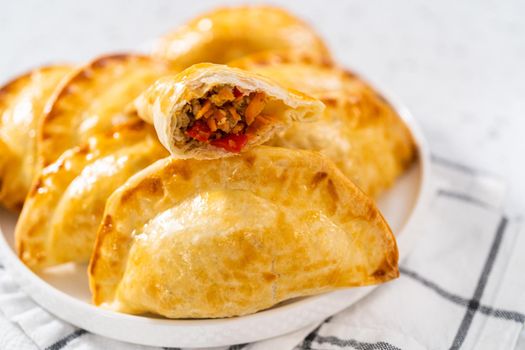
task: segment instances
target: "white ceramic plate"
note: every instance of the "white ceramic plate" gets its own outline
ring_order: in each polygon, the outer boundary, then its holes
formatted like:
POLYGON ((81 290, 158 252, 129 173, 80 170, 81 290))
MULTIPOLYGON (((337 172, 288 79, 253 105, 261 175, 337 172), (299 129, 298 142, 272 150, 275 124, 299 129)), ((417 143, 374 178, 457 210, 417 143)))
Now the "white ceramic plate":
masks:
MULTIPOLYGON (((13 245, 13 233, 17 217, 4 211, 0 211, 0 253, 3 257, 7 270, 15 277, 21 288, 43 307, 60 318, 91 332, 112 338, 138 344, 169 347, 210 347, 250 342, 273 337, 294 331, 323 319, 351 305, 371 291, 374 287, 353 288, 310 297, 292 300, 252 315, 225 319, 185 320, 172 320, 123 314, 98 308, 91 304, 85 265, 68 264, 38 275, 25 267, 15 255, 13 245)), ((427 148, 419 129, 405 108, 398 105, 397 109, 411 129, 419 148, 419 158, 417 163, 386 193, 378 201, 379 206, 397 236, 401 260, 405 257, 413 245, 418 233, 410 228, 424 205, 427 191, 429 158, 427 148)))

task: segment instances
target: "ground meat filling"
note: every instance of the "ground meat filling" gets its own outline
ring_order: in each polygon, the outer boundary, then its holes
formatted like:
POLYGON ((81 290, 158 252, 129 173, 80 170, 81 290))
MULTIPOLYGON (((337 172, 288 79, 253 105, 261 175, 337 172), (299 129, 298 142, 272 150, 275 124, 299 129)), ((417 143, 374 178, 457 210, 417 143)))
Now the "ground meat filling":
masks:
POLYGON ((193 100, 184 107, 183 111, 187 117, 188 122, 186 128, 182 130, 190 142, 194 140, 205 143, 236 153, 240 152, 254 133, 256 125, 266 118, 262 113, 266 103, 266 95, 262 92, 245 93, 237 87, 223 85, 214 87, 201 98, 193 100))

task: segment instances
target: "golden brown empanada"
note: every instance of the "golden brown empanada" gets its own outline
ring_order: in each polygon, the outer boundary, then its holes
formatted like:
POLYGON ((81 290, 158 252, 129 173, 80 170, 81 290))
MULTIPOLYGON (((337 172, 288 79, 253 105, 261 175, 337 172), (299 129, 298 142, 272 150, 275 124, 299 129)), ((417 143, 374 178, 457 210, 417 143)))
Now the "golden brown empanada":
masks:
POLYGON ((0 89, 0 204, 12 210, 18 211, 22 207, 25 197, 28 192, 35 173, 37 164, 36 159, 37 150, 36 137, 38 125, 44 112, 44 108, 60 81, 70 72, 71 68, 64 66, 49 66, 32 71, 13 80, 0 89))
POLYGON ((309 52, 293 50, 273 50, 271 51, 263 51, 249 54, 228 62, 226 63, 230 66, 247 70, 250 70, 255 67, 262 66, 267 66, 285 64, 293 64, 298 63, 312 65, 316 65, 329 68, 335 66, 333 62, 318 62, 315 56, 309 52))
POLYGON ((285 86, 301 90, 322 101, 326 106, 323 118, 313 123, 296 123, 270 140, 270 145, 319 151, 330 158, 342 171, 364 191, 371 196, 376 196, 391 185, 394 181, 407 167, 415 157, 415 147, 411 134, 394 109, 376 92, 367 84, 353 74, 337 68, 321 67, 298 62, 285 56, 280 58, 270 54, 252 59, 246 58, 230 63, 234 66, 238 66, 269 77, 285 86))
POLYGON ((145 56, 125 54, 100 57, 77 71, 64 85, 50 106, 44 118, 39 135, 41 144, 40 150, 43 166, 51 165, 65 150, 83 143, 90 137, 100 132, 108 132, 113 126, 126 122, 128 114, 124 113, 126 109, 142 91, 161 76, 170 72, 166 64, 145 56))
POLYGON ((250 72, 221 65, 205 63, 192 66, 175 76, 161 78, 140 96, 135 103, 138 113, 143 119, 154 124, 161 143, 177 158, 188 158, 209 159, 232 155, 266 141, 275 133, 287 127, 294 121, 310 121, 320 117, 324 108, 321 102, 299 92, 287 89, 264 77, 250 72))
POLYGON ((213 318, 249 314, 291 298, 324 292, 339 288, 374 284, 387 281, 398 276, 397 264, 398 254, 394 236, 373 202, 356 187, 327 159, 316 152, 261 146, 238 156, 213 160, 175 159, 171 157, 158 161, 134 176, 114 193, 108 200, 90 266, 90 284, 95 304, 129 313, 154 313, 173 318, 213 318))
POLYGON ((330 55, 325 45, 318 35, 304 22, 282 9, 268 6, 243 6, 218 9, 195 18, 181 27, 158 40, 154 50, 154 56, 173 61, 175 65, 184 68, 200 62, 225 63, 251 53, 271 50, 284 51, 291 50, 308 53, 315 63, 326 63, 331 62, 330 55))
POLYGON ((133 174, 155 161, 168 155, 167 151, 159 143, 153 128, 135 116, 135 120, 119 126, 112 132, 91 137, 85 145, 69 149, 54 163, 43 169, 28 197, 16 227, 15 234, 17 251, 22 261, 33 270, 67 262, 87 262, 91 254, 98 226, 102 216, 105 203, 110 194, 133 174))

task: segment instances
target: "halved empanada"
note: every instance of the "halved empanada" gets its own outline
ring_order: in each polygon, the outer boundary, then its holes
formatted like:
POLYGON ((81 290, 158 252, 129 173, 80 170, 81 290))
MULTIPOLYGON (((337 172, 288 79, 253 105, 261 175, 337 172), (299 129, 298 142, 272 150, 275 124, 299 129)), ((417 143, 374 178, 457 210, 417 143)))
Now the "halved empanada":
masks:
POLYGON ((37 151, 36 135, 38 126, 44 112, 44 108, 60 81, 71 71, 71 67, 61 66, 51 66, 34 70, 13 80, 0 89, 0 204, 12 210, 20 210, 37 169, 36 155, 37 151))
POLYGON ((287 127, 294 121, 310 121, 320 117, 324 108, 321 102, 299 92, 287 89, 264 77, 250 72, 226 66, 206 63, 194 65, 175 76, 161 78, 136 100, 135 105, 140 116, 145 120, 154 124, 161 143, 177 158, 191 158, 208 159, 231 155, 265 142, 275 133, 287 127))
POLYGON ((319 151, 330 158, 342 171, 364 191, 371 196, 376 196, 391 185, 394 181, 408 166, 414 158, 416 153, 413 138, 404 123, 393 108, 376 92, 367 84, 353 74, 338 68, 322 67, 301 63, 293 63, 294 59, 280 58, 269 56, 251 60, 244 59, 231 63, 269 77, 285 86, 303 91, 322 101, 326 106, 324 115, 320 120, 313 123, 296 123, 270 140, 269 144, 282 147, 306 149, 319 151))
POLYGON ((173 32, 159 39, 154 49, 154 55, 165 59, 172 60, 175 65, 184 68, 200 62, 225 63, 251 53, 272 50, 284 51, 291 50, 308 53, 316 63, 325 63, 331 61, 329 52, 320 37, 304 22, 282 9, 268 6, 243 6, 218 9, 195 18, 173 32))
POLYGON ((97 59, 77 71, 64 85, 49 108, 44 118, 39 135, 41 144, 40 150, 43 166, 51 165, 65 150, 83 143, 90 137, 100 132, 108 132, 113 126, 126 122, 128 114, 124 113, 129 104, 147 87, 164 74, 171 72, 165 63, 150 58, 146 56, 124 54, 102 57, 97 59))
POLYGON ((262 146, 238 156, 213 160, 178 160, 171 157, 158 161, 134 176, 114 193, 108 200, 89 269, 91 290, 95 304, 129 313, 154 313, 173 318, 227 317, 252 313, 269 307, 287 299, 347 287, 368 285, 387 281, 398 276, 397 264, 398 254, 394 236, 373 202, 356 187, 327 159, 314 152, 262 146))
POLYGON ((97 229, 101 219, 106 200, 112 192, 132 175, 158 159, 165 157, 168 153, 158 141, 154 129, 149 125, 135 116, 135 120, 119 126, 112 133, 98 135, 90 138, 86 144, 68 150, 54 163, 44 168, 28 196, 15 230, 17 251, 22 261, 32 269, 38 269, 66 262, 84 262, 88 261, 92 251, 97 229))

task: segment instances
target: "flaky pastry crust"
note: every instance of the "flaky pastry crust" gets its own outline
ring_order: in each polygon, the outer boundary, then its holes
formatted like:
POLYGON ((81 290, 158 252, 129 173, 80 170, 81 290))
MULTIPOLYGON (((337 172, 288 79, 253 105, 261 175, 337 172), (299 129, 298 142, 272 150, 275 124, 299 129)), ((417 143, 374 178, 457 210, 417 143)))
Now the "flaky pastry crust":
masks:
POLYGON ((326 158, 315 152, 261 146, 238 156, 213 160, 177 160, 172 157, 160 160, 137 174, 116 191, 108 200, 89 268, 90 284, 95 304, 129 313, 155 313, 171 318, 202 318, 227 317, 252 313, 291 298, 319 293, 345 287, 362 286, 384 282, 398 276, 398 253, 394 236, 372 200, 365 195, 326 158))
POLYGON ((13 80, 0 89, 0 204, 13 211, 19 211, 29 190, 33 178, 38 171, 36 134, 43 115, 46 104, 53 94, 59 83, 73 68, 65 66, 50 66, 34 70, 13 80))
POLYGON ((316 63, 324 63, 331 62, 330 54, 322 40, 312 28, 301 20, 280 8, 268 6, 241 6, 221 8, 199 16, 172 32, 159 39, 156 44, 153 53, 157 57, 170 60, 178 67, 185 68, 200 62, 225 63, 252 53, 266 51, 286 51, 291 50, 308 53, 316 63))
POLYGON ((40 146, 39 150, 41 163, 46 166, 57 160, 63 152, 73 147, 83 144, 90 137, 100 133, 108 132, 115 126, 126 122, 132 102, 142 91, 160 77, 173 71, 166 64, 146 56, 127 54, 119 54, 100 57, 80 68, 65 82, 48 107, 38 134, 40 146))
POLYGON ((335 162, 338 167, 368 195, 377 196, 394 183, 395 179, 403 173, 416 157, 416 148, 411 134, 401 118, 388 102, 368 84, 353 73, 338 68, 316 66, 302 62, 294 57, 270 54, 236 60, 230 64, 270 77, 286 87, 299 89, 323 102, 326 107, 323 117, 318 121, 311 123, 295 123, 288 129, 278 134, 269 141, 270 145, 319 151, 335 162))
POLYGON ((19 257, 26 265, 35 270, 67 262, 87 262, 90 258, 98 226, 102 216, 106 200, 112 192, 134 174, 160 158, 164 157, 168 154, 158 141, 152 127, 135 116, 135 119, 117 127, 111 132, 91 137, 85 144, 68 150, 54 163, 43 169, 42 173, 36 180, 34 186, 29 194, 15 229, 16 246, 19 257))

